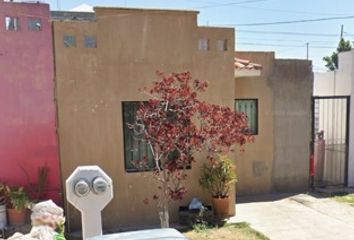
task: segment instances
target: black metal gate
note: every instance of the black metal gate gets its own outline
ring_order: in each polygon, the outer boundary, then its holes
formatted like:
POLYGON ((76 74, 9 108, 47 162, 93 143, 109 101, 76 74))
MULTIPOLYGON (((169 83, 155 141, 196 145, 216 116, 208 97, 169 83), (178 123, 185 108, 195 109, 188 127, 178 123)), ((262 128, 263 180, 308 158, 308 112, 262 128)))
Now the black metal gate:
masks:
POLYGON ((315 185, 320 186, 333 186, 340 185, 347 186, 348 164, 349 126, 350 100, 350 96, 327 96, 325 97, 313 97, 312 102, 312 110, 313 114, 312 121, 312 139, 315 163, 315 185))

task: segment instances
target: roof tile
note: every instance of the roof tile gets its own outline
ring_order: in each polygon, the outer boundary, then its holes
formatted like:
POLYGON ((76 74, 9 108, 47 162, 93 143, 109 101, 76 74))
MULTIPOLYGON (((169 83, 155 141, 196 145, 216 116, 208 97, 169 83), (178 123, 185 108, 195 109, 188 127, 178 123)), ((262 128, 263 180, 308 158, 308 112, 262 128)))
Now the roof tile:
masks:
POLYGON ((240 69, 255 70, 260 70, 262 69, 262 65, 260 64, 250 62, 249 60, 237 58, 235 56, 234 60, 235 60, 234 64, 236 69, 240 69))

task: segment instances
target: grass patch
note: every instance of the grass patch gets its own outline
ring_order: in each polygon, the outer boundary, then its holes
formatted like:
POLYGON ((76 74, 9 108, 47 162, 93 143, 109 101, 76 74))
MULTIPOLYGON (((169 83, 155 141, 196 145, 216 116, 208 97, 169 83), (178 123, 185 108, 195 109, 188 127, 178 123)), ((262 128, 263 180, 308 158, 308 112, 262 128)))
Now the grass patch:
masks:
POLYGON ((334 199, 340 202, 348 203, 350 205, 354 207, 354 194, 344 194, 340 195, 334 196, 334 199))
POLYGON ((230 240, 269 240, 267 237, 251 228, 248 223, 241 222, 243 223, 226 224, 222 226, 215 226, 205 225, 197 226, 199 225, 194 226, 194 229, 184 233, 185 236, 192 240, 210 240, 215 239, 230 240))

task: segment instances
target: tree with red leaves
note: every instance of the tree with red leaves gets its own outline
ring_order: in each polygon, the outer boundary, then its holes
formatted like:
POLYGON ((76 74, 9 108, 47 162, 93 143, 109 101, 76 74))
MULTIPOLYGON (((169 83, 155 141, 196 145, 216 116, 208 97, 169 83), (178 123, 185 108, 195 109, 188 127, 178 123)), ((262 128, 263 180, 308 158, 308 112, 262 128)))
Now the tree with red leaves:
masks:
MULTIPOLYGON (((241 146, 252 138, 247 134, 247 117, 242 113, 238 113, 228 107, 221 106, 207 103, 198 99, 198 93, 204 92, 208 86, 206 81, 193 79, 189 72, 166 74, 158 73, 159 80, 155 81, 150 89, 143 89, 150 97, 149 101, 141 104, 136 113, 135 123, 127 124, 134 134, 134 138, 144 142, 149 146, 154 163, 153 174, 158 183, 158 194, 154 195, 153 199, 157 200, 158 204, 161 227, 165 228, 169 227, 169 219, 168 208, 171 200, 181 200, 186 192, 186 187, 182 184, 186 177, 186 169, 194 162, 193 153, 198 152, 205 152, 208 159, 212 161, 220 153, 225 154, 233 150, 233 146, 237 145, 241 146)), ((142 161, 146 163, 148 157, 144 157, 137 165, 142 166, 142 161)))

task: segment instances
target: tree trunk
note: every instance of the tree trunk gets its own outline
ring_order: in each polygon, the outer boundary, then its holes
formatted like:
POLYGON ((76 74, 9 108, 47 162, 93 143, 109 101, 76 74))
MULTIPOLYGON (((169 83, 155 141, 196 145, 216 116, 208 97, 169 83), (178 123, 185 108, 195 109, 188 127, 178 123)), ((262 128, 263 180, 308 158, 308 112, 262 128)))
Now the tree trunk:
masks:
POLYGON ((167 176, 166 169, 163 169, 162 172, 162 179, 163 177, 162 187, 163 193, 162 200, 159 213, 160 221, 161 228, 169 228, 169 211, 168 213, 169 207, 169 193, 167 181, 167 176))
POLYGON ((168 206, 163 206, 159 213, 160 221, 161 228, 169 228, 169 217, 168 206))

